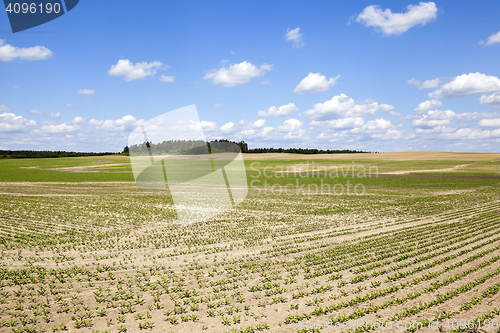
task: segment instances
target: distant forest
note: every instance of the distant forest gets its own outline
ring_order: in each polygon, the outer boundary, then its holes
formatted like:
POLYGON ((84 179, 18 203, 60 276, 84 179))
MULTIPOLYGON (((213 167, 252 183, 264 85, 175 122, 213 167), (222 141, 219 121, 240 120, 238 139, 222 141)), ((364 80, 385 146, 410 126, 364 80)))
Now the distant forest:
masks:
POLYGON ((243 153, 284 153, 307 154, 333 154, 356 153, 369 153, 364 151, 352 150, 330 150, 302 148, 259 148, 249 149, 248 144, 243 141, 237 142, 222 139, 224 140, 215 140, 207 142, 200 140, 174 140, 164 141, 160 143, 145 142, 140 145, 126 146, 121 153, 113 152, 78 152, 56 151, 13 150, 0 150, 0 159, 5 158, 47 158, 70 157, 95 156, 99 156, 121 154, 128 156, 131 149, 135 152, 149 153, 149 147, 152 154, 203 154, 207 152, 207 146, 210 153, 227 152, 237 152, 237 145, 243 153))
POLYGON ((77 152, 55 151, 44 151, 22 150, 15 151, 9 150, 0 150, 0 158, 47 158, 70 157, 93 156, 100 156, 118 154, 120 153, 108 152, 95 153, 93 152, 77 152))
POLYGON ((334 154, 357 153, 369 153, 369 152, 354 150, 330 150, 303 148, 259 148, 249 149, 247 143, 243 141, 237 142, 222 139, 224 140, 216 140, 205 142, 201 140, 174 140, 164 141, 160 143, 145 142, 139 145, 128 146, 124 149, 123 153, 128 155, 131 150, 133 153, 148 154, 150 149, 151 154, 203 154, 207 152, 207 148, 212 153, 227 151, 233 151, 237 145, 243 153, 284 153, 307 154, 334 154))

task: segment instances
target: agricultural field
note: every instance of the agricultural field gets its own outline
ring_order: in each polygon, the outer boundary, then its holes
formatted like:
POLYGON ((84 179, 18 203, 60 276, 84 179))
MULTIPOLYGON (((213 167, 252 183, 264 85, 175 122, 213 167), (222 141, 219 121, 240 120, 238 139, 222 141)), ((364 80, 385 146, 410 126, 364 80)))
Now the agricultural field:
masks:
POLYGON ((176 221, 176 211, 168 191, 140 189, 134 182, 128 156, 118 156, 0 160, 0 332, 236 332, 431 332, 500 331, 500 154, 432 153, 410 153, 323 155, 253 154, 244 155, 249 189, 248 197, 235 208, 210 220, 183 227, 176 221))

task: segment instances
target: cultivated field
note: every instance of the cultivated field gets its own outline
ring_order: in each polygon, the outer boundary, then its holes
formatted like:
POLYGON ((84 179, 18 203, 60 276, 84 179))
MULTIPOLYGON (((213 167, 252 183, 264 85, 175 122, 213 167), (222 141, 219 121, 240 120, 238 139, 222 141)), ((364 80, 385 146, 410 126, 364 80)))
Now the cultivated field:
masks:
POLYGON ((174 205, 168 192, 140 189, 134 184, 128 157, 116 156, 50 159, 0 160, 0 332, 290 332, 441 331, 500 330, 500 154, 425 153, 320 155, 254 154, 245 156, 250 195, 239 206, 211 220, 186 227, 178 226, 174 205), (311 326, 330 321, 322 331, 311 326), (366 322, 384 324, 384 329, 377 329, 366 322))

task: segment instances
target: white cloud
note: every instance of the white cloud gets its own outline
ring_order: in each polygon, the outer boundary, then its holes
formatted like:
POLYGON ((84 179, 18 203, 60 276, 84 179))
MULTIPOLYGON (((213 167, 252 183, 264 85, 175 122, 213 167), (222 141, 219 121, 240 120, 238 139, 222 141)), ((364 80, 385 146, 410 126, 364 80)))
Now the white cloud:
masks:
POLYGON ((7 106, 2 104, 1 106, 0 104, 0 112, 9 112, 10 110, 11 109, 7 106))
POLYGON ((86 124, 86 119, 82 117, 78 116, 74 118, 72 122, 74 124, 86 124))
POLYGON ((174 82, 175 78, 176 77, 172 76, 161 75, 160 79, 158 80, 161 82, 174 82))
POLYGON ((156 74, 157 70, 163 68, 163 63, 159 61, 149 62, 141 62, 134 65, 130 60, 126 59, 120 59, 117 64, 112 66, 110 70, 108 71, 108 75, 115 76, 124 76, 124 80, 128 82, 133 80, 142 79, 148 76, 152 76, 156 74))
POLYGON ((361 23, 368 27, 371 26, 387 35, 399 35, 405 32, 412 27, 419 24, 424 25, 436 18, 437 12, 437 8, 434 2, 421 2, 417 5, 408 5, 406 13, 392 13, 391 9, 382 10, 378 5, 371 5, 365 8, 357 17, 356 22, 361 23))
POLYGON ((416 86, 419 90, 426 89, 433 89, 438 87, 441 79, 437 78, 431 80, 427 80, 422 83, 418 80, 414 78, 413 78, 407 81, 408 83, 416 86))
POLYGON ((415 78, 413 78, 406 81, 408 82, 406 83, 417 86, 418 87, 420 86, 421 82, 415 78))
POLYGON ((496 92, 496 93, 486 96, 488 95, 482 95, 479 100, 480 104, 486 106, 491 106, 496 109, 500 109, 500 92, 496 92))
MULTIPOLYGON (((365 147, 369 141, 371 147, 377 147, 377 150, 380 150, 380 141, 387 141, 400 139, 404 137, 404 131, 398 130, 396 126, 392 124, 390 120, 379 118, 369 121, 365 123, 362 117, 352 117, 322 121, 311 121, 310 125, 323 127, 324 131, 320 132, 316 139, 321 142, 325 142, 333 143, 337 146, 350 149, 354 146, 360 147, 365 147)), ((401 123, 398 127, 402 127, 401 123)), ((365 148, 363 150, 369 150, 365 148)))
MULTIPOLYGON (((495 44, 496 43, 500 43, 500 30, 499 32, 492 34, 487 40, 484 44, 489 45, 495 44)), ((482 44, 483 44, 483 42, 479 43, 482 44)))
POLYGON ((279 126, 276 130, 285 134, 283 138, 284 139, 294 139, 302 137, 305 132, 305 130, 301 128, 303 124, 300 120, 294 119, 293 118, 291 119, 285 120, 283 124, 279 126))
POLYGON ((352 133, 356 133, 364 137, 368 136, 372 140, 395 140, 403 138, 404 132, 400 130, 397 130, 395 126, 388 120, 382 118, 378 118, 368 122, 360 128, 355 128, 351 130, 352 133))
POLYGON ((287 119, 279 126, 275 128, 269 126, 265 126, 265 119, 260 119, 252 123, 242 120, 236 125, 233 123, 224 124, 224 130, 220 133, 227 135, 224 137, 228 138, 228 133, 234 133, 229 138, 236 141, 243 140, 247 141, 249 140, 256 139, 260 142, 267 145, 270 143, 272 144, 284 140, 303 139, 306 132, 302 127, 303 123, 299 120, 295 119, 287 119))
POLYGON ((77 92, 80 95, 92 95, 96 92, 94 90, 88 89, 82 89, 77 92))
MULTIPOLYGON (((217 125, 215 122, 209 121, 202 121, 199 123, 199 127, 204 131, 214 131, 217 129, 217 125)), ((196 127, 198 127, 197 125, 196 127)))
POLYGON ((369 120, 366 124, 366 129, 373 132, 375 131, 386 130, 393 127, 392 123, 388 120, 380 118, 377 118, 377 119, 370 121, 369 120))
POLYGON ((304 112, 304 114, 314 120, 321 119, 350 118, 360 117, 369 114, 376 114, 374 113, 379 110, 388 111, 394 107, 387 104, 379 104, 375 101, 371 100, 367 100, 363 102, 356 102, 351 98, 344 94, 340 94, 323 103, 316 103, 313 109, 304 112))
POLYGON ((482 119, 479 123, 480 126, 485 127, 500 127, 500 118, 495 118, 497 119, 482 119))
POLYGON ((295 87, 294 92, 297 93, 304 93, 319 92, 328 90, 330 86, 335 85, 337 80, 340 76, 339 74, 334 78, 331 77, 327 80, 325 75, 321 75, 320 73, 313 73, 311 72, 295 87))
POLYGON ((224 133, 229 133, 234 131, 235 129, 235 124, 232 122, 228 122, 220 127, 221 132, 224 133))
POLYGON ((481 113, 475 112, 471 112, 473 113, 460 113, 455 115, 454 117, 455 119, 464 121, 469 122, 476 122, 483 119, 492 119, 497 117, 500 115, 493 113, 487 113, 485 112, 481 113))
POLYGON ((293 47, 300 47, 304 45, 304 44, 302 41, 303 35, 304 34, 300 33, 300 28, 297 28, 290 30, 290 28, 288 28, 285 37, 287 41, 292 41, 293 43, 293 47))
POLYGON ((230 87, 242 84, 248 82, 251 78, 258 77, 264 75, 266 71, 272 70, 272 65, 266 64, 261 65, 259 68, 249 62, 245 61, 238 64, 231 64, 227 67, 223 67, 217 70, 213 70, 205 74, 204 79, 211 79, 213 84, 217 84, 221 85, 225 87, 230 87))
POLYGON ((225 105, 221 103, 217 103, 213 106, 216 108, 220 108, 224 106, 225 105))
MULTIPOLYGON (((483 140, 498 138, 500 137, 500 129, 488 130, 464 127, 460 128, 450 128, 443 126, 438 126, 431 129, 421 129, 417 128, 412 136, 421 142, 426 139, 434 141, 443 142, 442 140, 453 140, 458 141, 459 144, 467 143, 471 143, 469 140, 481 140, 482 143, 489 144, 496 141, 485 141, 483 140)), ((478 148, 477 143, 472 142, 472 146, 478 148)), ((498 139, 496 142, 500 142, 498 139)))
POLYGON ((17 116, 14 114, 9 112, 5 112, 0 115, 0 132, 26 132, 37 126, 35 120, 29 120, 21 116, 17 116))
POLYGON ((449 110, 444 111, 440 110, 436 110, 434 111, 427 111, 427 113, 416 119, 412 123, 412 127, 427 128, 432 128, 438 126, 442 126, 446 125, 450 123, 452 119, 456 117, 456 115, 453 111, 449 110))
POLYGON ((258 111, 257 116, 265 117, 274 116, 286 116, 288 115, 293 111, 299 110, 298 109, 294 103, 288 103, 290 104, 283 105, 277 108, 276 106, 272 106, 267 109, 269 110, 262 110, 258 111))
POLYGON ((300 120, 294 119, 293 118, 291 119, 285 120, 283 124, 278 127, 278 130, 282 131, 286 131, 286 132, 290 131, 294 131, 300 128, 303 124, 300 120))
POLYGON ((220 129, 215 122, 207 121, 203 121, 197 122, 192 120, 188 121, 181 120, 166 129, 171 132, 188 133, 197 133, 204 132, 205 135, 207 135, 207 132, 214 132, 220 129))
POLYGON ((404 132, 399 130, 393 129, 388 129, 384 131, 379 133, 374 133, 370 136, 374 139, 385 140, 395 141, 394 140, 402 139, 404 136, 404 132))
POLYGON ((476 73, 463 74, 454 78, 452 81, 440 86, 442 87, 428 94, 429 98, 449 98, 467 96, 482 93, 486 93, 500 91, 500 79, 495 76, 488 76, 488 75, 476 72, 476 73))
POLYGON ((265 84, 271 84, 271 81, 269 80, 264 80, 260 82, 262 83, 261 84, 267 85, 265 84))
POLYGON ((63 123, 62 124, 54 125, 44 125, 41 127, 41 131, 47 133, 53 134, 68 133, 75 132, 81 129, 78 125, 63 123))
POLYGON ((262 128, 266 124, 266 120, 264 119, 259 119, 253 123, 253 126, 257 128, 262 128))
POLYGON ((330 128, 337 129, 345 129, 357 127, 360 127, 364 125, 364 121, 362 117, 353 117, 351 118, 343 118, 324 121, 311 121, 310 124, 312 126, 317 126, 330 128))
POLYGON ((75 106, 69 103, 66 104, 61 107, 67 108, 71 108, 75 106))
POLYGON ((32 109, 28 111, 28 113, 33 114, 42 114, 43 112, 44 111, 33 109, 32 109))
POLYGON ((62 115, 58 112, 56 113, 51 113, 50 116, 51 118, 56 119, 60 118, 61 116, 62 115))
POLYGON ((434 99, 432 100, 427 100, 419 104, 419 106, 414 110, 418 113, 422 113, 428 110, 442 106, 442 102, 438 100, 434 99))
POLYGON ((135 119, 137 118, 130 115, 126 115, 119 119, 113 120, 109 119, 107 120, 101 120, 91 119, 88 123, 90 127, 94 130, 107 132, 111 131, 112 132, 120 132, 132 130, 141 123, 135 119))
POLYGON ((49 58, 53 55, 53 52, 46 48, 42 46, 37 46, 25 48, 20 48, 7 44, 5 44, 5 40, 0 39, 0 60, 5 61, 10 61, 15 59, 28 60, 45 60, 49 58))

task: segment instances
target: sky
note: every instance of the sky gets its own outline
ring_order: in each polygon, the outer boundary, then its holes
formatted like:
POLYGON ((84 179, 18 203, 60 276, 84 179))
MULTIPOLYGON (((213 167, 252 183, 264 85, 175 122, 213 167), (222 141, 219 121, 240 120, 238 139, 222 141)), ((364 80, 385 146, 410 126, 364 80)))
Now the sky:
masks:
POLYGON ((122 151, 129 135, 138 126, 164 113, 194 104, 201 122, 191 125, 203 129, 206 139, 244 140, 252 148, 265 147, 339 149, 387 152, 414 151, 500 152, 500 4, 497 0, 416 2, 394 1, 155 1, 81 0, 73 10, 54 20, 29 30, 12 33, 6 12, 0 14, 0 150, 122 151))

